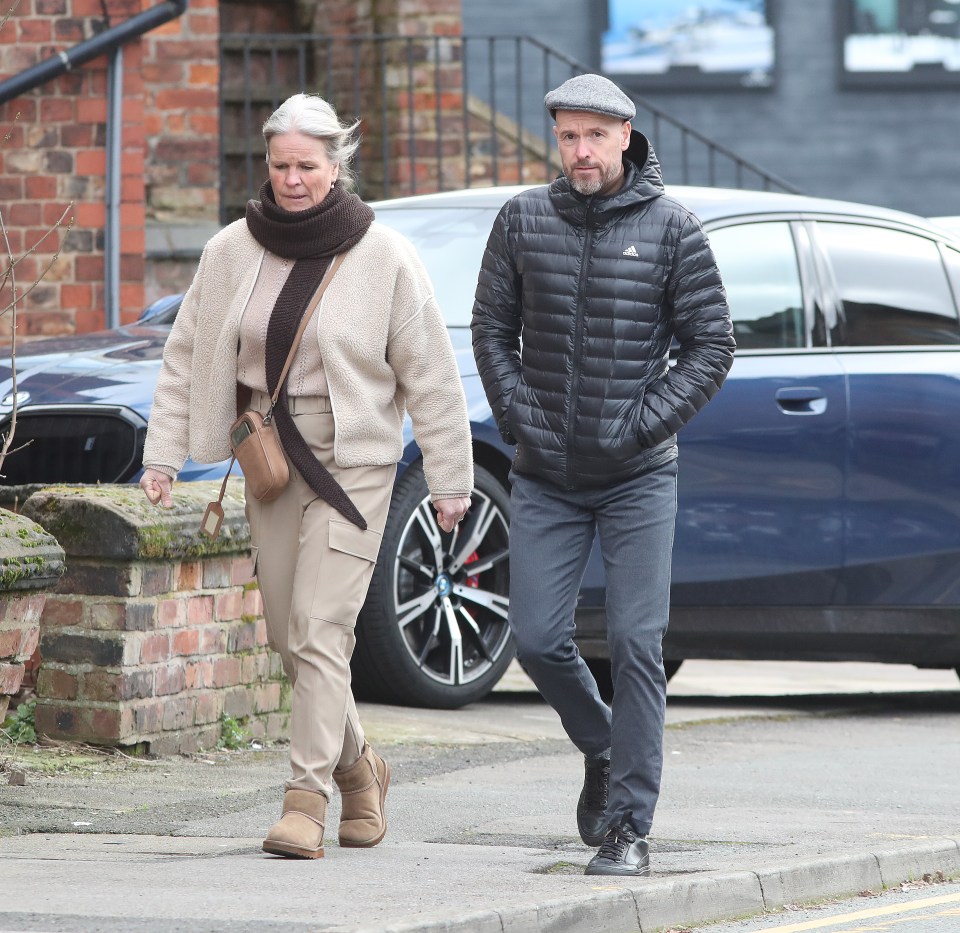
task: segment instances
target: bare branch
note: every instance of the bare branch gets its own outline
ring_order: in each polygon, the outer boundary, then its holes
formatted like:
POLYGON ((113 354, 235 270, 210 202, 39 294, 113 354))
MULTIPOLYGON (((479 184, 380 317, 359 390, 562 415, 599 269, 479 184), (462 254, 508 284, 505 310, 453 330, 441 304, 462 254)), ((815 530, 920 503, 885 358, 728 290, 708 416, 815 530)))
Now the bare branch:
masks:
POLYGON ((12 403, 9 429, 4 436, 2 447, 0 447, 0 470, 1 470, 12 444, 16 428, 17 412, 16 335, 17 321, 17 307, 18 297, 12 250, 5 222, 0 211, 0 233, 9 261, 9 273, 3 277, 10 280, 13 299, 12 304, 13 309, 11 331, 11 381, 12 403))
POLYGON ((7 22, 17 9, 21 0, 14 0, 13 4, 7 12, 0 20, 0 30, 3 26, 7 22))
MULTIPOLYGON (((4 144, 9 141, 12 135, 14 126, 19 119, 21 114, 19 110, 14 116, 13 120, 3 138, 0 143, 4 144)), ((2 27, 2 23, 0 23, 0 27, 2 27)))
MULTIPOLYGON (((47 264, 42 270, 36 280, 17 297, 14 292, 14 298, 4 307, 0 308, 0 316, 15 308, 16 304, 40 284, 43 278, 56 262, 62 251, 74 223, 75 218, 71 217, 60 245, 47 264)), ((35 250, 36 246, 16 260, 11 262, 0 281, 0 290, 8 277, 13 280, 14 269, 17 263, 35 250)), ((37 245, 45 239, 51 233, 61 225, 63 217, 70 208, 72 202, 64 212, 57 224, 41 238, 37 245)))
MULTIPOLYGON (((31 438, 19 446, 11 449, 8 453, 11 454, 16 453, 27 448, 33 444, 35 438, 31 438)), ((2 435, 5 440, 7 435, 2 435)), ((3 474, 0 474, 0 477, 3 477, 3 474)))
MULTIPOLYGON (((73 207, 74 202, 70 201, 56 222, 33 246, 17 259, 14 259, 8 248, 9 266, 4 271, 0 281, 5 281, 11 269, 28 256, 35 252, 42 243, 58 229, 62 226, 64 219, 73 207)), ((42 277, 60 254, 67 237, 74 224, 74 217, 70 216, 66 232, 58 250, 40 277, 42 277)), ((7 308, 0 311, 1 315, 7 308)))
MULTIPOLYGON (((74 217, 70 216, 66 231, 57 244, 57 249, 31 286, 18 294, 16 267, 19 262, 36 251, 50 235, 61 228, 65 219, 73 206, 72 200, 53 226, 44 233, 38 242, 21 256, 15 260, 3 214, 0 210, 0 240, 8 262, 0 277, 0 296, 9 281, 11 297, 10 303, 0 310, 0 317, 8 311, 12 311, 10 357, 11 414, 6 430, 0 437, 0 472, 8 455, 29 446, 30 442, 12 449, 17 423, 18 403, 16 356, 18 319, 18 306, 25 296, 37 286, 60 256, 74 223, 74 217)), ((19 7, 21 0, 12 0, 12 5, 0 18, 0 30, 4 26, 19 7)), ((15 125, 21 116, 17 111, 12 122, 0 141, 0 147, 11 139, 15 125)))

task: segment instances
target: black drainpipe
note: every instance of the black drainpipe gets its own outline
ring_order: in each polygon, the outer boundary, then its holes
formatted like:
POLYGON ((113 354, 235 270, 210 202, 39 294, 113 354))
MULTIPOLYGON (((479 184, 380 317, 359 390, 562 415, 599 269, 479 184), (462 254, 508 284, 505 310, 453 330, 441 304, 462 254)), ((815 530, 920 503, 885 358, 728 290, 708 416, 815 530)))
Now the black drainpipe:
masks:
POLYGON ((108 75, 107 148, 107 163, 105 184, 106 216, 104 249, 105 323, 109 329, 120 324, 119 279, 120 251, 120 184, 122 141, 122 45, 183 14, 188 0, 169 0, 139 14, 39 63, 0 83, 0 104, 20 96, 102 55, 110 54, 108 75))

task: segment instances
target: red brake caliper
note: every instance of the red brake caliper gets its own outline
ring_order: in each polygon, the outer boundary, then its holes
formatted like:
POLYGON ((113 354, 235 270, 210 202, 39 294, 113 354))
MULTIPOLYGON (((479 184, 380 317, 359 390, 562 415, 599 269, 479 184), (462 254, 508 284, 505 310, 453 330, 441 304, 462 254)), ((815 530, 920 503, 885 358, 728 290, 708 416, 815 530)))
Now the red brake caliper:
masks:
MULTIPOLYGON (((465 585, 475 588, 479 588, 479 575, 469 575, 465 580, 465 585)), ((468 567, 470 564, 479 561, 479 556, 475 550, 467 559, 464 566, 468 567)))

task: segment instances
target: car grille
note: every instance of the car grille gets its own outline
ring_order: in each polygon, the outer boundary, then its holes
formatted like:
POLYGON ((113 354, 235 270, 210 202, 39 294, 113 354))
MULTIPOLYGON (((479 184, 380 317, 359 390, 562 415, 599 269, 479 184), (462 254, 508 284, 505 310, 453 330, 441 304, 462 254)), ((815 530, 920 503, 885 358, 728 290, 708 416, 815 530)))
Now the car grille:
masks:
MULTIPOLYGON (((59 408, 47 410, 28 408, 18 413, 13 450, 3 463, 1 485, 70 483, 122 483, 130 480, 140 467, 147 422, 126 408, 59 408)), ((0 429, 5 433, 9 425, 7 418, 0 429)))

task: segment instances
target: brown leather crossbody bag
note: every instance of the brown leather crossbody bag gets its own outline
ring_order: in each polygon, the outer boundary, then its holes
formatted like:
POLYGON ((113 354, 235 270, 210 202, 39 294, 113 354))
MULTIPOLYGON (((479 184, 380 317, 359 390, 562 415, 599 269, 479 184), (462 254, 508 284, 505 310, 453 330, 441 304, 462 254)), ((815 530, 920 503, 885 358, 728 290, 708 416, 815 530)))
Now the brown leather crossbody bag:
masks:
POLYGON ((201 532, 212 538, 217 537, 223 520, 222 501, 234 462, 239 462, 245 481, 245 489, 258 500, 268 502, 277 498, 289 483, 289 469, 280 438, 273 421, 273 411, 305 330, 317 307, 344 254, 339 254, 334 259, 311 302, 303 314, 266 414, 251 410, 242 413, 230 427, 230 444, 233 454, 217 500, 209 503, 201 522, 201 532))

